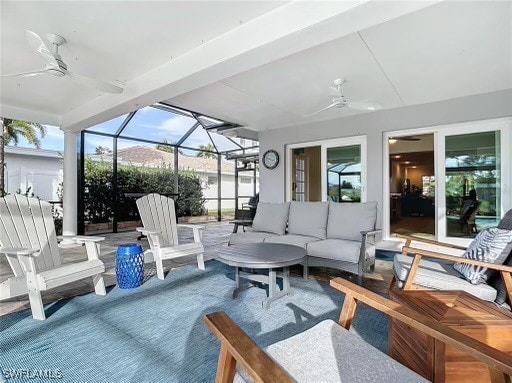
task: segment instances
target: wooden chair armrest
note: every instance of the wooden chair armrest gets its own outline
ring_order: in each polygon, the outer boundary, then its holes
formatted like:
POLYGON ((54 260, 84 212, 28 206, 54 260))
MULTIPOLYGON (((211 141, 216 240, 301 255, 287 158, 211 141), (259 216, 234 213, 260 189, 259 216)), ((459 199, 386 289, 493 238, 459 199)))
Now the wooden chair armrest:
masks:
POLYGON ((433 240, 406 235, 398 234, 394 234, 393 236, 397 238, 400 238, 411 241, 421 242, 434 245, 461 250, 465 250, 468 248, 462 246, 446 243, 433 240))
POLYGON ((36 257, 40 255, 40 250, 38 249, 22 248, 16 248, 0 247, 0 253, 6 254, 9 255, 16 255, 14 256, 23 255, 36 257))
POLYGON ((293 379, 271 358, 241 329, 223 312, 217 312, 206 315, 205 320, 206 324, 221 343, 221 352, 219 357, 218 372, 216 382, 232 382, 237 362, 241 365, 248 374, 257 382, 293 382, 293 379))
POLYGON ((426 257, 449 261, 456 263, 464 263, 473 265, 478 266, 482 266, 492 270, 503 271, 507 272, 512 273, 512 266, 502 265, 489 263, 481 261, 468 259, 462 257, 458 257, 450 255, 427 250, 414 248, 415 247, 406 247, 406 245, 403 249, 403 255, 420 255, 426 257))
POLYGON ((76 236, 72 238, 74 239, 73 240, 78 243, 93 242, 100 242, 105 240, 105 237, 95 236, 76 236))
POLYGON ((188 228, 202 230, 204 229, 204 226, 200 225, 184 224, 177 224, 177 227, 180 228, 180 227, 184 228, 188 228))
POLYGON ((383 232, 382 231, 381 229, 374 229, 376 230, 360 231, 360 232, 361 235, 365 236, 369 236, 376 235, 383 232))
POLYGON ((442 324, 437 321, 361 287, 339 277, 332 279, 330 283, 332 287, 346 294, 344 304, 340 318, 340 324, 350 327, 351 317, 355 312, 357 302, 359 301, 398 320, 411 327, 423 332, 427 335, 432 337, 469 355, 495 369, 512 376, 512 355, 500 351, 490 346, 453 329, 442 324), (348 326, 343 324, 348 322, 348 326))
POLYGON ((138 227, 137 226, 136 231, 141 233, 145 235, 157 235, 161 233, 161 230, 147 229, 143 227, 138 227))

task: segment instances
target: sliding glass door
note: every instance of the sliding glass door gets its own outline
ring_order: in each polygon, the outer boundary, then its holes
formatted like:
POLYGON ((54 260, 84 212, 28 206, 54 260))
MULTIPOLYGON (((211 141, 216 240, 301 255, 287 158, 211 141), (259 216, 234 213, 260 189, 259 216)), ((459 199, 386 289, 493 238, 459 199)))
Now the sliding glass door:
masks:
MULTIPOLYGON (((439 201, 438 220, 438 238, 443 241, 466 244, 482 230, 488 227, 497 226, 505 208, 510 207, 510 196, 508 175, 510 170, 510 162, 503 159, 503 152, 507 150, 503 140, 510 140, 510 130, 490 123, 487 127, 485 124, 457 129, 449 129, 438 133, 438 151, 437 155, 439 179, 437 197, 439 201)), ((507 153, 504 158, 509 158, 507 153)))
POLYGON ((366 136, 360 136, 287 145, 287 201, 322 201, 345 202, 360 202, 366 200, 366 136))

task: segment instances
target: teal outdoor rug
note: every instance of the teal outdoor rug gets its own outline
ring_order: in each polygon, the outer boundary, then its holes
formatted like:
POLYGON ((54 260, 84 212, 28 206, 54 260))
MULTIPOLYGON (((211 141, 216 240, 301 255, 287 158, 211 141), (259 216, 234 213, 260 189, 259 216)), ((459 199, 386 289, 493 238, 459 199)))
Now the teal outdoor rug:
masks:
MULTIPOLYGON (((138 289, 124 290, 114 287, 103 297, 90 294, 55 303, 46 308, 47 321, 36 321, 31 318, 29 310, 0 317, 0 376, 8 382, 60 381, 65 382, 214 382, 219 345, 204 323, 205 314, 217 311, 224 311, 261 346, 264 347, 303 331, 328 318, 337 321, 344 296, 330 287, 327 283, 295 277, 290 280, 295 295, 273 302, 270 310, 263 309, 261 303, 265 296, 265 289, 249 288, 233 300, 230 294, 234 284, 234 270, 216 261, 208 261, 204 272, 190 265, 167 273, 165 282, 153 277, 138 289), (44 376, 34 380, 34 376, 44 376)), ((387 347, 387 317, 363 305, 359 305, 352 329, 366 341, 385 352, 387 347)))

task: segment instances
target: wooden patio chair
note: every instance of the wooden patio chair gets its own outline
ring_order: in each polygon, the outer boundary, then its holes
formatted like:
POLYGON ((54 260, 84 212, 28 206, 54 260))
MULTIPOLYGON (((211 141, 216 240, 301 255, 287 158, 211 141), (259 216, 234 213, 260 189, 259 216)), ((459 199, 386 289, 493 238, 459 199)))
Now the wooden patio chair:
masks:
POLYGON ((357 304, 361 302, 412 328, 420 331, 433 340, 438 347, 451 346, 486 364, 491 375, 498 381, 509 382, 512 374, 512 355, 502 352, 419 313, 343 279, 337 278, 331 281, 331 287, 345 293, 345 297, 338 324, 330 320, 323 321, 307 331, 269 346, 265 351, 261 349, 223 312, 207 314, 205 320, 209 328, 220 341, 220 350, 216 380, 217 383, 236 382, 307 382, 315 381, 344 382, 426 382, 424 378, 412 371, 389 356, 372 347, 359 337, 348 331, 353 320, 357 304))
POLYGON ((145 262, 154 260, 156 264, 158 278, 164 280, 163 260, 165 260, 188 256, 197 256, 198 269, 205 270, 203 254, 204 248, 201 242, 203 226, 195 225, 177 224, 175 211, 174 200, 170 198, 154 193, 139 198, 136 202, 143 225, 135 230, 147 236, 150 247, 145 253, 145 262), (177 230, 178 227, 192 228, 194 239, 194 243, 179 244, 177 230))
POLYGON ((103 273, 106 267, 99 258, 100 251, 99 243, 104 237, 78 236, 73 239, 80 244, 85 244, 89 260, 62 265, 61 249, 59 248, 52 214, 52 207, 48 202, 19 195, 9 195, 0 199, 0 253, 6 256, 14 275, 0 284, 0 300, 7 299, 28 294, 33 318, 40 320, 46 319, 42 300, 41 292, 85 278, 92 277, 96 294, 101 295, 106 295, 103 273))
MULTIPOLYGON (((466 247, 411 236, 395 235, 406 240, 401 254, 396 255, 393 262, 393 267, 395 275, 391 287, 397 286, 405 290, 416 289, 439 290, 463 290, 483 300, 490 301, 502 305, 507 301, 512 307, 512 243, 501 252, 506 256, 504 264, 494 264, 476 260, 467 259, 462 257, 466 247), (496 275, 490 277, 486 283, 472 284, 453 268, 453 263, 463 263, 486 268, 495 271, 496 275)), ((512 208, 503 217, 497 227, 501 229, 512 230, 512 208)))

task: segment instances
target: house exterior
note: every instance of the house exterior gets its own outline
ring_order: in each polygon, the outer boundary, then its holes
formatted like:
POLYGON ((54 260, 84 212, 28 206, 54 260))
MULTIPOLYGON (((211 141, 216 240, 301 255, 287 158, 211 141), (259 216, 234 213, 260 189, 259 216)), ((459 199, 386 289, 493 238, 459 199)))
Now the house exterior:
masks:
POLYGON ((57 201, 60 199, 59 192, 59 187, 63 181, 63 160, 62 153, 58 151, 10 146, 5 147, 5 190, 9 193, 14 193, 18 192, 25 193, 30 189, 30 193, 42 199, 50 201, 57 201))

